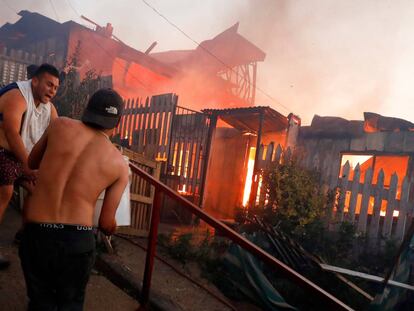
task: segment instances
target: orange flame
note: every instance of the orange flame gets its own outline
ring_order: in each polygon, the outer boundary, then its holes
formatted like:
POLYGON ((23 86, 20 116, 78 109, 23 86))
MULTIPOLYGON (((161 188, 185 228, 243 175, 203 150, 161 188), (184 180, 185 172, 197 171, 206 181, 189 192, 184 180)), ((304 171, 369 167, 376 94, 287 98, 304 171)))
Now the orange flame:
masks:
POLYGON ((254 167, 254 163, 256 148, 252 147, 251 146, 249 153, 249 158, 247 167, 247 171, 245 184, 242 204, 245 208, 248 204, 251 190, 253 173, 254 167))

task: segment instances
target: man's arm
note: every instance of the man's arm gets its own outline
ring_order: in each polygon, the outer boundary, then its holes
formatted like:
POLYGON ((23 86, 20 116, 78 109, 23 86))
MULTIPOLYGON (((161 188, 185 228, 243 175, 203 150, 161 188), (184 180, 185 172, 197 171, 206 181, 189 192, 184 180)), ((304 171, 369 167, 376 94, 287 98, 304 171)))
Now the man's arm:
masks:
POLYGON ((128 167, 126 163, 122 163, 121 174, 119 178, 110 186, 106 190, 99 220, 99 229, 105 233, 106 235, 110 235, 115 232, 116 228, 115 214, 117 209, 123 193, 127 185, 128 181, 128 167))
POLYGON ((26 104, 24 99, 18 90, 13 90, 8 92, 2 96, 3 106, 3 127, 6 138, 10 148, 13 153, 22 164, 27 168, 27 164, 28 154, 26 150, 22 139, 20 134, 20 130, 22 121, 22 117, 26 110, 26 104))
POLYGON ((58 114, 56 109, 53 103, 50 103, 51 107, 51 116, 50 121, 53 121, 54 119, 58 118, 58 114))
POLYGON ((40 165, 40 163, 42 159, 47 146, 48 133, 53 121, 57 119, 58 115, 56 109, 52 103, 50 103, 51 107, 51 116, 49 125, 46 129, 42 136, 39 140, 34 146, 29 156, 28 161, 29 168, 34 169, 38 169, 40 165))
POLYGON ((30 169, 35 170, 39 169, 40 163, 42 159, 47 146, 48 135, 50 128, 52 125, 51 123, 48 128, 45 130, 43 134, 39 140, 34 146, 31 151, 28 158, 28 165, 30 169))

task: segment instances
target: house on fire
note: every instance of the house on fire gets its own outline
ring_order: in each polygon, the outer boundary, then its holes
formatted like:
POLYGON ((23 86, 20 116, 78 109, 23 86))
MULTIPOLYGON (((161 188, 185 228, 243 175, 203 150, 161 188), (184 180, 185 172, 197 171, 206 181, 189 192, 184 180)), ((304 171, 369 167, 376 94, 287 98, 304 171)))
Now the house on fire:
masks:
POLYGON ((314 116, 311 125, 301 127, 298 136, 297 149, 304 153, 303 166, 317 168, 321 173, 322 181, 331 187, 335 187, 342 166, 349 160, 351 171, 359 162, 362 177, 370 166, 374 170, 374 177, 382 168, 384 172, 385 185, 389 185, 391 175, 396 172, 401 182, 406 175, 411 180, 413 179, 414 151, 414 123, 401 119, 382 116, 376 113, 364 112, 364 120, 354 120, 350 121, 336 117, 326 117, 314 116))
POLYGON ((40 14, 21 10, 19 20, 13 24, 5 24, 0 29, 0 49, 13 73, 18 69, 21 79, 24 75, 24 64, 32 58, 25 55, 37 55, 36 60, 45 59, 63 70, 67 61, 76 54, 76 65, 81 77, 89 70, 93 70, 102 76, 110 77, 114 88, 122 95, 126 103, 125 114, 118 129, 116 140, 121 144, 163 163, 162 179, 171 187, 222 218, 232 218, 234 206, 243 204, 243 190, 251 177, 253 166, 257 137, 267 140, 273 135, 275 141, 285 144, 288 119, 270 107, 254 107, 257 64, 265 59, 265 53, 238 33, 238 23, 209 40, 204 41, 194 50, 171 51, 152 53, 155 43, 144 52, 129 47, 113 34, 113 27, 108 23, 104 28, 84 17, 93 27, 89 28, 72 21, 60 23, 40 14), (9 60, 23 56, 23 60, 12 64, 9 60))
MULTIPOLYGON (((261 169, 257 166, 260 146, 272 142, 284 147, 294 145, 300 123, 300 119, 292 114, 286 117, 270 107, 263 106, 221 109, 205 109, 200 112, 177 106, 178 97, 172 94, 154 96, 149 100, 135 99, 127 101, 127 107, 117 130, 115 138, 120 144, 154 159, 162 163, 161 180, 193 202, 201 206, 212 215, 221 219, 230 219, 234 217, 236 207, 247 206, 251 187, 258 188, 258 177, 261 169)), ((163 212, 164 219, 173 219, 178 217, 183 222, 190 216, 172 202, 168 202, 163 212)))
POLYGON ((334 205, 330 210, 332 221, 348 221, 354 223, 358 231, 367 235, 372 241, 380 237, 385 237, 401 241, 408 229, 409 225, 413 220, 414 206, 414 124, 406 120, 382 116, 375 113, 365 112, 364 120, 350 121, 335 117, 324 117, 314 116, 311 126, 301 127, 299 133, 297 141, 297 152, 302 155, 300 162, 302 166, 318 170, 321 175, 321 181, 331 189, 335 190, 338 195, 334 205))
MULTIPOLYGON (((66 61, 77 52, 77 66, 81 75, 92 69, 103 76, 111 77, 113 87, 124 97, 126 105, 125 113, 116 132, 115 142, 162 163, 161 179, 169 186, 203 208, 217 218, 225 219, 232 218, 236 207, 245 206, 252 202, 260 201, 260 176, 267 163, 277 160, 277 154, 289 147, 301 155, 300 162, 303 167, 320 170, 322 182, 330 188, 335 188, 343 175, 343 167, 347 161, 350 167, 347 177, 352 180, 356 168, 363 184, 366 173, 371 167, 374 185, 380 170, 384 175, 384 187, 391 187, 393 173, 398 176, 397 197, 403 188, 403 178, 413 181, 414 125, 408 121, 380 116, 372 113, 364 113, 364 120, 350 121, 340 118, 315 116, 310 126, 301 126, 300 118, 292 114, 285 116, 268 106, 255 106, 255 87, 258 62, 265 60, 265 53, 238 33, 238 23, 209 40, 204 41, 194 50, 169 51, 152 53, 155 43, 144 52, 129 47, 114 35, 111 24, 102 27, 85 18, 94 28, 89 28, 72 21, 60 23, 37 13, 21 11, 19 20, 13 24, 6 24, 0 27, 0 68, 7 79, 24 76, 24 66, 32 60, 46 60, 63 69, 66 61)), ((169 203, 162 213, 165 219, 177 217, 188 218, 185 212, 169 203)))
MULTIPOLYGON (((254 105, 257 64, 265 59, 265 53, 238 33, 238 23, 209 40, 203 41, 195 50, 181 50, 151 53, 156 41, 143 53, 125 44, 113 34, 113 26, 108 23, 104 28, 84 17, 93 27, 89 28, 72 21, 61 23, 40 14, 24 10, 19 12, 21 18, 13 24, 7 23, 0 28, 0 54, 11 56, 15 54, 34 54, 62 69, 67 61, 77 53, 77 68, 82 78, 89 69, 103 76, 110 76, 114 87, 124 98, 143 97, 172 92, 180 96, 180 104, 192 109, 243 107, 254 105)), ((13 70, 25 70, 19 67, 13 70)))

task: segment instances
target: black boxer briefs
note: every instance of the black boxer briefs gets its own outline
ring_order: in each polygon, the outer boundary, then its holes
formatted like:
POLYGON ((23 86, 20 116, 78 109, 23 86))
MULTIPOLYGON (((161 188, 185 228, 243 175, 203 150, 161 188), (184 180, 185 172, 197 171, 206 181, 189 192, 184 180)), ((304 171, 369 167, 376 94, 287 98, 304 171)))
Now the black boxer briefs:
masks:
POLYGON ((95 261, 95 239, 92 227, 62 224, 34 223, 27 223, 24 228, 22 240, 20 245, 19 254, 23 271, 25 277, 30 311, 39 310, 45 311, 52 310, 69 310, 73 311, 82 310, 85 296, 85 290, 91 270, 95 261))

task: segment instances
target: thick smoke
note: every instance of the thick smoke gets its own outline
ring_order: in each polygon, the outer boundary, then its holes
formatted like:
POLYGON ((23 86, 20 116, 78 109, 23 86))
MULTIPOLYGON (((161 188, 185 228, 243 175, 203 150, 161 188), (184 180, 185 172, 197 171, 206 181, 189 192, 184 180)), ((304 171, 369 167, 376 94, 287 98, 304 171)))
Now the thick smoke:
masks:
MULTIPOLYGON (((361 119, 363 110, 414 120, 411 104, 414 99, 411 83, 414 72, 412 57, 414 50, 412 31, 414 16, 414 2, 409 0, 369 0, 361 1, 339 0, 300 0, 296 1, 282 0, 214 0, 202 1, 182 0, 178 1, 154 0, 151 3, 197 41, 211 38, 240 20, 239 32, 266 52, 267 58, 259 67, 258 86, 287 107, 288 111, 261 93, 257 92, 257 105, 271 105, 286 115, 290 110, 301 116, 305 124, 309 123, 314 114, 339 116, 351 119, 361 119)), ((68 0, 77 10, 101 24, 111 22, 114 26, 116 35, 132 46, 144 51, 154 40, 159 42, 155 51, 195 48, 195 44, 168 24, 140 1, 92 1, 68 0)), ((52 1, 56 9, 57 15, 48 1, 6 0, 8 4, 17 10, 26 9, 44 14, 54 19, 80 21, 66 1, 52 1)), ((0 15, 0 25, 7 21, 14 22, 17 18, 11 9, 4 5, 0 15)))

